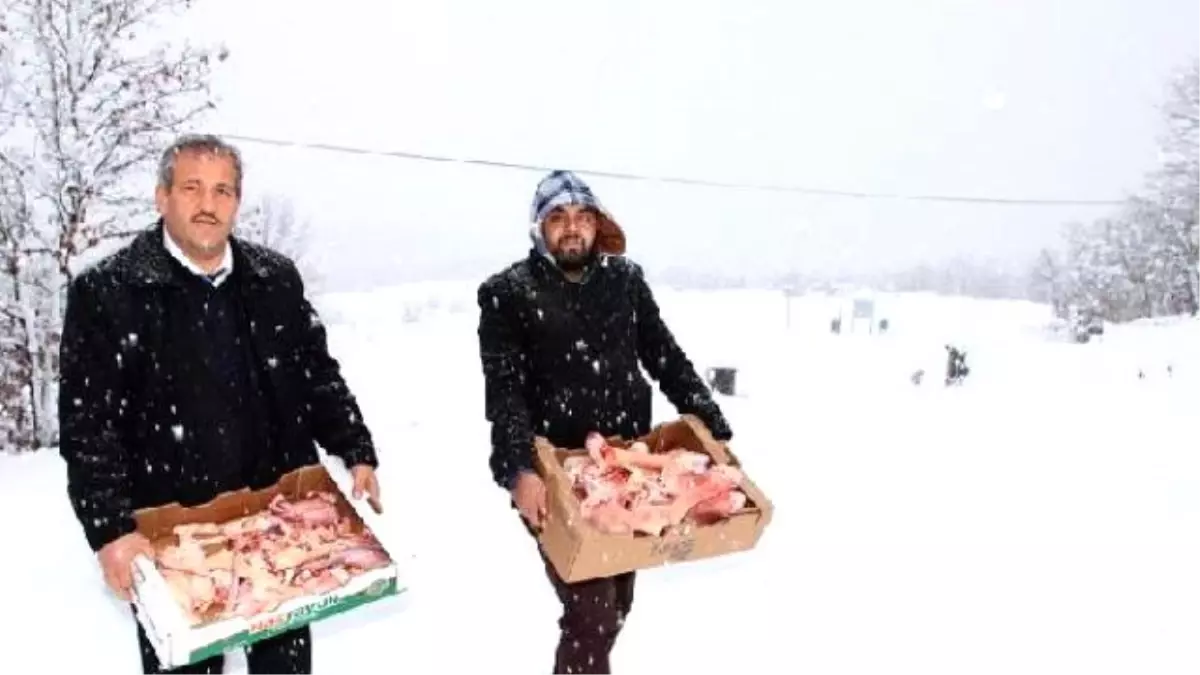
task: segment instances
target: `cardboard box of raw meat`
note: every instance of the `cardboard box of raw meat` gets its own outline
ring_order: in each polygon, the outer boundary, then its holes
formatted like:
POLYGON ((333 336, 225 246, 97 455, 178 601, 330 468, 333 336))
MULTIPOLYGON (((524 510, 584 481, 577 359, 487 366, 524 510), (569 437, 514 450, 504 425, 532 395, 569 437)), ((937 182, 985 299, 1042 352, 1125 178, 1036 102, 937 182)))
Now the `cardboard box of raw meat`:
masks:
POLYGON ((137 529, 152 542, 158 555, 155 561, 139 556, 134 565, 134 603, 138 617, 165 668, 171 668, 195 662, 405 591, 395 559, 385 550, 322 464, 292 470, 270 489, 224 493, 208 504, 187 508, 174 504, 137 511, 137 529))
MULTIPOLYGON (((635 527, 631 532, 616 532, 598 527, 584 515, 580 474, 568 474, 567 464, 576 467, 588 465, 589 450, 556 448, 543 437, 535 438, 535 467, 547 484, 549 510, 538 538, 544 551, 564 581, 573 582, 678 562, 708 558, 754 548, 773 514, 773 505, 749 478, 741 472, 741 464, 725 444, 715 440, 701 420, 686 414, 679 419, 659 425, 643 438, 628 440, 613 438, 605 440, 609 447, 659 455, 660 462, 670 456, 693 464, 693 470, 674 468, 693 481, 706 479, 707 470, 695 465, 696 452, 706 456, 719 477, 736 476, 736 488, 708 498, 711 505, 713 499, 726 500, 720 518, 704 518, 701 525, 693 516, 696 509, 686 506, 688 517, 658 533, 649 534, 635 527)), ((647 475, 635 467, 632 472, 610 466, 609 475, 625 482, 630 474, 647 475)), ((670 504, 669 488, 666 495, 660 493, 657 503, 670 504)), ((625 454, 616 464, 640 458, 625 454)), ((667 507, 660 507, 659 513, 680 513, 667 507)), ((651 474, 651 481, 660 487, 664 482, 651 474)), ((641 454, 640 463, 648 459, 641 454)))

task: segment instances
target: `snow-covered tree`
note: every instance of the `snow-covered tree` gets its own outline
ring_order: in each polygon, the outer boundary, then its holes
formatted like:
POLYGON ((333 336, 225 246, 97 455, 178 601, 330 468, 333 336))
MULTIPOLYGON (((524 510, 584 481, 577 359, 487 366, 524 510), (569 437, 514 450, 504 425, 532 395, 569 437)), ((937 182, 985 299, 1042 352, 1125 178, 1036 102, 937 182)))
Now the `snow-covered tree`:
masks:
POLYGON ((1200 254, 1200 136, 1200 63, 1193 62, 1172 81, 1167 100, 1163 107, 1166 130, 1160 140, 1161 168, 1151 175, 1148 195, 1138 207, 1148 214, 1148 222, 1155 236, 1156 253, 1161 256, 1163 263, 1163 281, 1171 311, 1196 313, 1200 308, 1200 281, 1197 277, 1200 254))
POLYGON ((1200 309, 1200 231, 1197 226, 1200 219, 1200 62, 1192 62, 1178 73, 1170 84, 1168 95, 1162 109, 1165 130, 1160 139, 1161 167, 1150 175, 1146 192, 1130 208, 1138 214, 1146 229, 1150 256, 1154 258, 1159 305, 1157 313, 1197 313, 1200 309))
POLYGON ((1200 62, 1193 62, 1180 70, 1170 84, 1168 97, 1162 107, 1162 112, 1166 121, 1166 130, 1160 139, 1160 145, 1163 163, 1163 174, 1166 179, 1178 182, 1178 188, 1195 184, 1200 173, 1200 104, 1200 62))
POLYGON ((1050 249, 1041 249, 1031 273, 1031 282, 1030 297, 1034 300, 1051 304, 1055 317, 1066 318, 1067 308, 1066 304, 1068 277, 1060 256, 1050 249))
POLYGON ((56 444, 57 356, 65 287, 79 268, 144 227, 154 204, 149 186, 155 161, 171 137, 193 125, 214 104, 208 87, 212 68, 227 52, 153 38, 161 24, 189 6, 190 0, 1 0, 3 48, 0 52, 0 101, 0 225, 0 349, 7 350, 0 376, 0 403, 4 408, 0 442, 18 450, 56 444))
MULTIPOLYGON (((1066 309, 1075 314, 1093 314, 1115 322, 1165 314, 1196 313, 1200 308, 1200 281, 1197 277, 1200 252, 1197 224, 1200 207, 1200 64, 1193 63, 1173 77, 1162 109, 1165 131, 1159 139, 1161 165, 1148 174, 1145 187, 1114 214, 1087 225, 1070 225, 1064 232, 1064 251, 1050 299, 1057 311, 1066 309)), ((1046 277, 1046 261, 1040 259, 1035 276, 1046 277)))
POLYGON ((307 291, 311 292, 319 289, 322 281, 320 273, 311 249, 311 225, 309 221, 298 216, 291 200, 281 195, 266 194, 242 206, 235 233, 239 237, 266 246, 285 255, 295 262, 304 280, 307 291))

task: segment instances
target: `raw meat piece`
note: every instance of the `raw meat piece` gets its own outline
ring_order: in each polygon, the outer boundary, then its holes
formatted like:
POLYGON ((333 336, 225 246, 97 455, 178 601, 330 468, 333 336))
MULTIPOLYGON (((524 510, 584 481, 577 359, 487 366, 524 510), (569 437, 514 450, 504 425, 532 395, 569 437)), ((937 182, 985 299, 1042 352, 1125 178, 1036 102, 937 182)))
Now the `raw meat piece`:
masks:
POLYGON ((271 512, 289 522, 311 525, 336 524, 338 517, 335 498, 325 493, 312 494, 306 499, 290 502, 278 495, 273 499, 269 506, 271 512))
POLYGON ((731 491, 718 496, 697 503, 691 512, 692 517, 700 524, 711 524, 719 521, 740 510, 745 507, 747 500, 745 493, 738 491, 731 491))
POLYGON ((331 557, 332 566, 341 566, 358 568, 365 570, 383 566, 389 563, 388 557, 382 549, 359 547, 338 552, 331 557))
POLYGON ((600 531, 610 534, 627 534, 642 533, 657 536, 682 523, 712 524, 746 507, 747 497, 739 488, 744 478, 739 469, 728 465, 713 465, 708 455, 679 448, 663 453, 651 453, 645 443, 636 442, 625 448, 610 446, 600 433, 591 432, 585 442, 586 455, 577 455, 566 458, 563 465, 578 499, 583 517, 600 531))
POLYGON ((236 616, 249 617, 272 610, 294 597, 324 593, 337 589, 358 574, 390 564, 391 558, 369 531, 354 533, 354 521, 338 514, 336 496, 326 493, 312 493, 299 500, 289 500, 278 494, 263 512, 220 524, 187 524, 174 527, 175 542, 158 550, 156 563, 189 621, 194 625, 236 616))
POLYGON ((207 571, 206 556, 203 548, 195 539, 181 539, 180 544, 166 549, 159 554, 159 563, 162 567, 183 572, 188 572, 194 574, 203 574, 207 571))

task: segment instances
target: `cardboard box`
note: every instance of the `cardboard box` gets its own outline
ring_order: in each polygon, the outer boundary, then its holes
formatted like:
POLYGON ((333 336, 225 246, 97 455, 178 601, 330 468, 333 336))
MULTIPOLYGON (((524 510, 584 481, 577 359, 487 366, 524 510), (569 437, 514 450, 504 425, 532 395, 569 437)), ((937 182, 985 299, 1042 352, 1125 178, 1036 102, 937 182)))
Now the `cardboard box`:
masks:
MULTIPOLYGON (((139 555, 134 564, 134 603, 137 616, 164 667, 173 668, 192 663, 252 643, 405 591, 394 556, 388 551, 392 563, 351 578, 346 585, 323 594, 293 598, 272 611, 251 618, 233 617, 192 626, 153 561, 139 555)), ((277 493, 296 500, 315 490, 331 492, 338 497, 337 509, 341 515, 349 516, 357 533, 368 529, 353 505, 348 501, 324 466, 319 464, 300 468, 284 475, 276 485, 260 491, 241 490, 222 494, 207 504, 189 508, 174 504, 141 510, 135 514, 138 530, 158 548, 174 542, 173 527, 187 523, 221 523, 262 512, 277 493)))
MULTIPOLYGON (((660 536, 606 534, 594 528, 581 516, 580 506, 562 462, 571 455, 586 454, 585 450, 556 448, 544 438, 535 439, 535 467, 547 484, 547 515, 538 540, 560 576, 567 582, 575 582, 685 561, 709 558, 754 548, 772 516, 773 505, 747 476, 741 488, 748 498, 746 508, 715 524, 684 528, 660 536)), ((741 467, 740 463, 726 445, 715 440, 702 422, 694 416, 684 415, 678 420, 662 424, 640 439, 609 439, 610 445, 626 448, 636 440, 644 441, 654 453, 681 448, 708 454, 714 462, 741 467)))

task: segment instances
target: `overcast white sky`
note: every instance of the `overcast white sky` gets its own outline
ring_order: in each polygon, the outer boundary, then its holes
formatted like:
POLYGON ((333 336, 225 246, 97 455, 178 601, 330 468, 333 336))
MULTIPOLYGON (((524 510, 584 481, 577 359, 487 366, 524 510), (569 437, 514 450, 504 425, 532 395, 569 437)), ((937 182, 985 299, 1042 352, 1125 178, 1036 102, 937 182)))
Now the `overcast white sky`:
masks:
MULTIPOLYGON (((1033 0, 799 3, 791 0, 549 2, 540 0, 406 2, 371 0, 307 3, 276 0, 202 0, 188 31, 199 39, 224 39, 233 54, 217 85, 223 103, 209 130, 225 133, 577 168, 861 191, 1022 198, 1118 199, 1136 188, 1156 159, 1157 110, 1171 69, 1198 55, 1200 12, 1194 0, 1033 0)), ((689 264, 746 273, 876 268, 962 253, 1013 259, 1053 240, 1060 222, 1097 216, 1105 209, 962 205, 844 199, 595 178, 592 184, 628 232, 631 255, 652 269, 689 264)), ((248 190, 286 192, 315 223, 326 269, 338 287, 430 277, 478 278, 527 251, 527 211, 538 173, 245 144, 248 190)))

